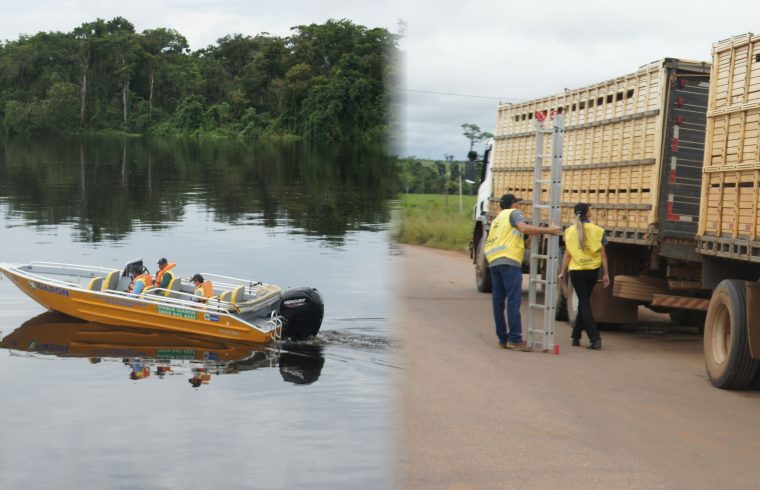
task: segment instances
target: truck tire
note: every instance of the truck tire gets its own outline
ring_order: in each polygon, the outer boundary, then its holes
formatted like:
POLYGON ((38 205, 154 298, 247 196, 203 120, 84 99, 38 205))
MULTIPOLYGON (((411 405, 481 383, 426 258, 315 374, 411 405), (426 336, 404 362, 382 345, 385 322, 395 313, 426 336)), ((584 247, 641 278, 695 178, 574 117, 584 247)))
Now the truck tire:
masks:
POLYGON ((557 300, 555 310, 555 320, 562 321, 574 322, 577 316, 578 306, 578 298, 572 286, 572 283, 568 275, 567 282, 567 288, 558 285, 557 296, 557 300))
POLYGON ((720 282, 713 292, 706 318, 703 339, 705 361, 708 377, 714 386, 725 389, 742 389, 748 387, 753 380, 758 370, 758 362, 752 358, 749 350, 746 313, 746 292, 742 280, 726 280, 720 282))
POLYGON ((567 288, 566 306, 568 321, 574 324, 576 320, 578 312, 578 305, 579 303, 577 295, 573 287, 572 282, 568 275, 567 288))
POLYGON ((565 295, 562 287, 558 286, 557 291, 557 301, 555 307, 555 321, 568 321, 567 303, 567 299, 565 295))
MULTIPOLYGON (((555 321, 568 321, 567 302, 567 298, 565 294, 566 290, 561 280, 557 279, 557 300, 555 306, 555 321)), ((559 251, 559 256, 558 273, 560 271, 565 250, 564 244, 560 242, 559 251)))
POLYGON ((487 235, 484 232, 476 246, 475 257, 475 263, 476 285, 478 292, 489 293, 492 291, 492 281, 489 267, 485 257, 484 248, 487 235))

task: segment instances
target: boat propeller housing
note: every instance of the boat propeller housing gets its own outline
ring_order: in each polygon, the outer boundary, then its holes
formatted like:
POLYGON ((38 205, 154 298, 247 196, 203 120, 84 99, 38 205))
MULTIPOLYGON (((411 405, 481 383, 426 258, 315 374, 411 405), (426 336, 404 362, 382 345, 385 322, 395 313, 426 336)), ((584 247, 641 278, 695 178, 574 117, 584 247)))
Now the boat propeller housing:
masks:
POLYGON ((290 288, 283 292, 278 309, 279 314, 283 322, 282 337, 294 340, 304 340, 316 335, 319 331, 323 319, 324 309, 323 299, 317 289, 308 287, 290 288))

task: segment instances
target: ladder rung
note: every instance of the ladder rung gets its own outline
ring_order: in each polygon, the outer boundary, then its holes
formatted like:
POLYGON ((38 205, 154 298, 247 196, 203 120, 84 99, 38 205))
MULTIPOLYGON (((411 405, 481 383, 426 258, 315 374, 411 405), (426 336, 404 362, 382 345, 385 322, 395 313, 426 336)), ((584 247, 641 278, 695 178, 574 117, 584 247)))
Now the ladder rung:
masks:
POLYGON ((551 205, 549 204, 534 204, 533 207, 539 209, 550 209, 551 205))
POLYGON ((542 279, 532 279, 531 282, 536 283, 546 284, 547 282, 546 280, 542 279))
POLYGON ((543 304, 529 304, 529 308, 542 310, 546 310, 548 308, 547 305, 543 304))
POLYGON ((532 254, 530 258, 533 259, 539 260, 540 259, 544 260, 548 259, 548 255, 538 254, 532 254))

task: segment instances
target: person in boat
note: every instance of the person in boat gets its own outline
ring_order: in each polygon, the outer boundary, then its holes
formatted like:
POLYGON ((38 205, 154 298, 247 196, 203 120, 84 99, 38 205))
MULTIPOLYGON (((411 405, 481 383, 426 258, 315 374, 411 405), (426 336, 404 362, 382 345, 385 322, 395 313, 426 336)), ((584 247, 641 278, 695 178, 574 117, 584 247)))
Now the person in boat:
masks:
POLYGON ((127 362, 132 370, 130 374, 130 379, 134 380, 138 380, 150 376, 150 371, 149 367, 143 364, 140 359, 136 358, 129 358, 127 362))
POLYGON ((214 296, 213 287, 211 281, 206 281, 201 274, 195 274, 191 280, 196 288, 193 294, 198 298, 194 298, 194 301, 205 303, 210 298, 214 296))
POLYGON ((141 272, 133 277, 132 281, 127 289, 127 292, 135 294, 139 294, 143 292, 147 287, 153 284, 151 275, 144 267, 141 272))
POLYGON ((158 262, 158 270, 155 276, 153 283, 154 287, 160 288, 167 289, 170 283, 174 276, 172 270, 176 267, 176 263, 168 263, 167 258, 161 258, 158 262))
POLYGON ((205 367, 200 370, 196 371, 194 369, 194 374, 192 378, 188 379, 188 381, 194 388, 198 388, 203 384, 209 384, 211 377, 210 373, 206 372, 205 367))

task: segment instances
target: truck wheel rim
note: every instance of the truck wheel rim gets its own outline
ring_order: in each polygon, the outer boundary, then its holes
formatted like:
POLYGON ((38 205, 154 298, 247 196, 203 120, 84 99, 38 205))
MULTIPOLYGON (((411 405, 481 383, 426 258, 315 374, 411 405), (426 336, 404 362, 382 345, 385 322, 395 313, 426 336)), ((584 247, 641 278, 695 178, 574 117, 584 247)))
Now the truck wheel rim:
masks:
POLYGON ((721 305, 720 309, 715 316, 713 324, 712 334, 713 356, 716 363, 720 364, 724 363, 727 357, 731 330, 731 317, 726 305, 721 305))

